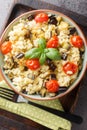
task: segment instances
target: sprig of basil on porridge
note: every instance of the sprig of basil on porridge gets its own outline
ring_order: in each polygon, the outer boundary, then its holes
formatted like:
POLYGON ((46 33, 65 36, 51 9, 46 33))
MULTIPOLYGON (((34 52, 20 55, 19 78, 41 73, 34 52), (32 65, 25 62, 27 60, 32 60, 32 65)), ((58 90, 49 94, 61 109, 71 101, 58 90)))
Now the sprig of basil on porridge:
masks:
POLYGON ((39 61, 42 66, 46 61, 47 57, 48 58, 52 60, 60 60, 61 58, 60 54, 58 50, 59 49, 51 48, 46 48, 46 40, 44 38, 40 38, 38 41, 38 48, 33 48, 26 52, 25 54, 25 58, 33 59, 34 58, 39 58, 39 61))

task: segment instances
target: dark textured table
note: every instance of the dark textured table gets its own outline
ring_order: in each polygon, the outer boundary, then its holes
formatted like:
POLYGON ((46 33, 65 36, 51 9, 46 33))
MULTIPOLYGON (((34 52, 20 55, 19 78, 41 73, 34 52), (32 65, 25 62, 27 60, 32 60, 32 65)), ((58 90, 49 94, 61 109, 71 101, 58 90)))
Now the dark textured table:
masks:
MULTIPOLYGON (((38 130, 36 129, 43 130, 41 129, 46 130, 46 128, 39 125, 40 124, 35 124, 31 122, 31 126, 29 125, 28 120, 24 118, 24 119, 21 117, 16 116, 18 115, 12 114, 3 110, 0 110, 0 130, 30 130, 38 130)), ((73 124, 72 130, 87 130, 87 111, 86 113, 87 107, 87 76, 87 70, 86 73, 84 77, 81 82, 80 86, 81 86, 77 103, 75 107, 75 109, 74 113, 82 116, 84 120, 82 124, 81 125, 73 124)), ((20 3, 20 2, 26 5, 30 5, 35 7, 39 5, 38 4, 42 7, 44 6, 39 4, 38 0, 0 0, 0 31, 0 35, 4 28, 4 25, 7 23, 8 15, 10 15, 11 9, 12 9, 14 4, 16 3, 20 3), (36 2, 37 1, 37 5, 36 2)), ((85 15, 84 16, 84 20, 80 21, 79 20, 77 21, 82 23, 85 22, 86 24, 87 11, 87 4, 86 0, 68 0, 43 0, 41 1, 46 1, 51 4, 59 6, 63 8, 65 8, 72 11, 77 12, 77 14, 85 15)), ((75 17, 71 16, 71 15, 70 11, 69 14, 75 21, 75 17)), ((85 27, 86 29, 87 27, 87 26, 85 27)), ((63 9, 62 12, 64 11, 63 9)), ((75 15, 77 16, 79 15, 75 15)))

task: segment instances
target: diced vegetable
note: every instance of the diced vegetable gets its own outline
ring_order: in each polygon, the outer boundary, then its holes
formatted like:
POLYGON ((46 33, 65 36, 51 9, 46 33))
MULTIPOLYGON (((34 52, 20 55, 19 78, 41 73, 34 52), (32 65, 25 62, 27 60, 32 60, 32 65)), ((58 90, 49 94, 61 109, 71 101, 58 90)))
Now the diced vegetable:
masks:
POLYGON ((52 36, 50 40, 49 38, 49 41, 47 43, 47 48, 57 48, 59 46, 58 41, 58 37, 57 36, 53 36, 53 38, 52 36))
POLYGON ((35 19, 36 23, 41 23, 49 21, 48 20, 48 15, 45 13, 40 13, 36 15, 35 19))
POLYGON ((26 63, 25 63, 28 68, 32 70, 35 70, 39 68, 40 66, 39 60, 37 59, 30 59, 26 60, 26 63))
POLYGON ((9 41, 5 41, 1 46, 1 52, 4 54, 6 54, 10 52, 12 48, 12 43, 9 41))
POLYGON ((83 41, 81 37, 77 35, 75 35, 71 37, 71 44, 76 47, 79 48, 81 48, 83 45, 83 41))
POLYGON ((63 67, 63 71, 68 75, 70 76, 76 73, 77 72, 78 66, 75 64, 71 62, 67 62, 63 67))
POLYGON ((50 81, 46 82, 46 87, 49 92, 57 92, 59 88, 59 85, 57 80, 48 80, 50 81))

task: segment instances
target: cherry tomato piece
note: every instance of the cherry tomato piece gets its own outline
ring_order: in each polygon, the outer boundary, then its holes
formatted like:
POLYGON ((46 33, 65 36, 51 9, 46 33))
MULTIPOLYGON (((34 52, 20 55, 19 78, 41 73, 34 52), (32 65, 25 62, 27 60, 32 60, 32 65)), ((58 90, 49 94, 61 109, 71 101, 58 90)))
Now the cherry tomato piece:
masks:
POLYGON ((1 46, 1 51, 4 55, 10 52, 12 48, 12 43, 9 41, 4 42, 1 46))
POLYGON ((36 15, 35 19, 36 23, 38 23, 47 22, 49 17, 48 16, 46 13, 40 13, 36 15))
POLYGON ((58 43, 58 37, 57 36, 53 36, 53 38, 52 36, 50 40, 49 38, 49 41, 47 43, 47 48, 57 48, 59 46, 58 43))
POLYGON ((67 62, 63 67, 63 71, 68 75, 70 76, 76 73, 77 72, 78 66, 75 64, 71 62, 67 62))
POLYGON ((39 68, 40 66, 39 60, 37 59, 30 59, 26 60, 26 63, 25 63, 28 68, 32 70, 35 70, 39 68))
POLYGON ((70 40, 71 40, 71 44, 74 46, 78 48, 81 48, 83 45, 83 41, 81 37, 77 35, 73 35, 75 36, 72 36, 70 40))
POLYGON ((59 85, 57 80, 48 80, 50 81, 46 82, 46 87, 48 91, 54 93, 52 92, 57 92, 59 88, 59 85))

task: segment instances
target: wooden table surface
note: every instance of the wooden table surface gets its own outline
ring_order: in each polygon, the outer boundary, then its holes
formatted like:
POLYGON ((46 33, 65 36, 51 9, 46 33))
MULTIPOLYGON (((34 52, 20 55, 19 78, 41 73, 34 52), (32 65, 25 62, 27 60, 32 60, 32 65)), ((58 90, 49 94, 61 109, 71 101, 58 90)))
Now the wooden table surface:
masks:
MULTIPOLYGON (((23 118, 9 112, 7 112, 3 110, 0 109, 0 130, 25 130, 23 129, 28 130, 46 130, 46 128, 41 126, 41 125, 35 123, 30 120, 29 120, 25 118, 23 118)), ((86 70, 86 75, 81 82, 81 90, 79 95, 79 99, 76 106, 74 113, 77 114, 81 115, 84 119, 84 121, 81 125, 73 124, 72 130, 87 130, 87 122, 86 124, 87 118, 87 111, 86 113, 87 107, 87 82, 86 84, 87 76, 87 72, 86 70)), ((0 36, 2 32, 7 21, 8 15, 10 15, 11 9, 12 9, 14 4, 18 2, 20 2, 20 0, 0 0, 0 6, 1 4, 0 9, 0 36)), ((61 0, 54 0, 54 3, 53 0, 48 0, 48 2, 49 2, 56 5, 57 4, 59 3, 57 2, 61 0)), ((1 75, 0 76, 0 82, 3 79, 1 75)), ((23 2, 25 1, 25 4, 27 0, 21 0, 21 2, 23 2)), ((32 0, 28 0, 31 2, 32 4, 32 0)), ((60 1, 63 2, 63 0, 60 1)), ((42 0, 45 1, 47 0, 42 0)), ((71 0, 67 0, 69 1, 71 0)), ((64 3, 63 4, 64 6, 64 3)))

